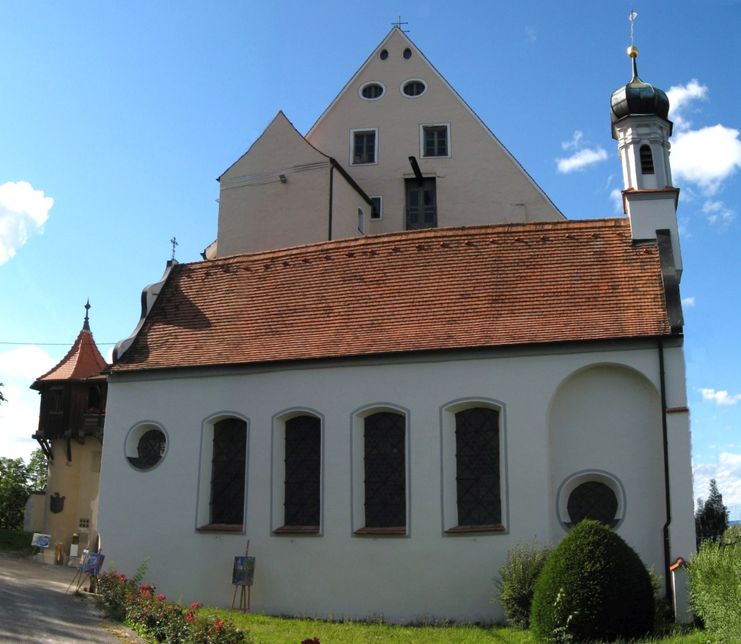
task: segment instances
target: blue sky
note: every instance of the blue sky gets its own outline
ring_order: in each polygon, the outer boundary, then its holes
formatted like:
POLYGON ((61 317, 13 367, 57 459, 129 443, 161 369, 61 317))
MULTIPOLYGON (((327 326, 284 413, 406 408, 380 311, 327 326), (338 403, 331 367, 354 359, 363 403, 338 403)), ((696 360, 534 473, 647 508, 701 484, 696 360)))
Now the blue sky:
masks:
POLYGON ((706 496, 709 477, 715 477, 735 518, 741 518, 741 342, 736 322, 741 314, 741 146, 740 1, 485 2, 280 2, 120 2, 3 0, 0 9, 0 280, 3 295, 0 322, 0 381, 9 403, 0 407, 0 456, 26 456, 37 446, 28 438, 35 430, 39 398, 27 387, 64 355, 81 327, 85 299, 90 297, 92 329, 104 355, 136 326, 141 288, 159 278, 171 253, 170 238, 178 237, 177 260, 193 262, 216 235, 218 184, 214 179, 247 149, 279 109, 304 133, 386 34, 400 13, 412 39, 570 219, 618 216, 615 197, 622 186, 621 170, 610 131, 609 98, 612 91, 629 80, 629 12, 635 8, 640 77, 670 92, 675 126, 672 157, 675 184, 681 188, 679 214, 685 270, 682 283, 696 494, 706 496))

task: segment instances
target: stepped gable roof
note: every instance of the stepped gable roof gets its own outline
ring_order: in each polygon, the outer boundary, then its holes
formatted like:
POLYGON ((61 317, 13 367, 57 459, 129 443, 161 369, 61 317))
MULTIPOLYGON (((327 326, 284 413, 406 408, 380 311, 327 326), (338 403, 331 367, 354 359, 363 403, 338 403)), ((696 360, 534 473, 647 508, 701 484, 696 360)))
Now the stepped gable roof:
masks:
POLYGON ((37 388, 40 383, 54 381, 61 381, 84 380, 98 377, 106 378, 100 373, 109 366, 99 351, 92 335, 86 318, 85 323, 72 346, 63 359, 49 371, 37 379, 32 387, 37 388))
POLYGON ((175 266, 132 346, 111 369, 115 373, 143 370, 249 364, 436 350, 464 349, 545 343, 662 336, 670 334, 657 242, 633 244, 628 219, 593 220, 432 229, 325 242, 276 251, 256 253, 175 266))

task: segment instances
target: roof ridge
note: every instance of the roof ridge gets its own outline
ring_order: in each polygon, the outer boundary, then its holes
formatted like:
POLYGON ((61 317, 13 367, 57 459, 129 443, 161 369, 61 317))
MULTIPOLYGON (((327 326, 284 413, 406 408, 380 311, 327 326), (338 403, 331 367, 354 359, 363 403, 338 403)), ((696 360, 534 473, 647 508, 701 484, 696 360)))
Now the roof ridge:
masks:
POLYGON ((327 240, 268 250, 230 255, 207 260, 179 264, 179 266, 216 266, 227 263, 251 260, 255 261, 306 254, 312 252, 324 252, 351 247, 385 244, 397 239, 401 243, 412 243, 427 239, 467 237, 490 234, 500 235, 518 231, 527 232, 537 232, 570 228, 582 229, 626 226, 628 221, 626 217, 609 217, 600 219, 570 220, 542 222, 512 222, 500 224, 490 224, 397 231, 331 240, 327 240))

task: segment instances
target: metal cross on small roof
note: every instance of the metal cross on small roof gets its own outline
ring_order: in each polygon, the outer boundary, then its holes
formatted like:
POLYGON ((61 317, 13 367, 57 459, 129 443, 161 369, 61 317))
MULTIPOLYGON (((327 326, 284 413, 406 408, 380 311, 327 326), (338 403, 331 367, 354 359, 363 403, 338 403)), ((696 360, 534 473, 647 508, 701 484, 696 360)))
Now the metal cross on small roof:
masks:
POLYGON ((175 261, 175 257, 176 247, 179 245, 177 241, 175 235, 170 241, 170 242, 172 246, 172 255, 171 259, 175 261))
POLYGON ((403 30, 402 25, 408 25, 409 23, 405 21, 401 21, 401 17, 399 15, 396 22, 394 22, 390 23, 404 33, 408 33, 409 30, 404 29, 403 30))

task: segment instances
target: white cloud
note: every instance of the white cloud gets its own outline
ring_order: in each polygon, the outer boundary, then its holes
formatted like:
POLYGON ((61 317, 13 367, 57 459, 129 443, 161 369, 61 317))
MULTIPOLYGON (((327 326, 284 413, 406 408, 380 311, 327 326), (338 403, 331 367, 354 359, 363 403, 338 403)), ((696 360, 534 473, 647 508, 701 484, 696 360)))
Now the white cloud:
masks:
POLYGON ((558 172, 565 174, 581 170, 589 166, 603 161, 607 159, 607 154, 605 150, 599 146, 595 148, 586 148, 581 150, 566 158, 560 158, 556 159, 557 163, 558 172))
POLYGON ((713 401, 720 405, 726 406, 733 405, 741 401, 741 394, 735 394, 731 395, 727 390, 717 390, 710 388, 701 388, 699 391, 704 399, 713 401))
POLYGON ((0 405, 0 456, 14 458, 21 457, 27 460, 30 453, 39 446, 30 436, 37 431, 39 408, 39 395, 29 388, 35 379, 46 372, 54 366, 55 360, 39 347, 34 345, 25 345, 0 353, 0 381, 3 385, 2 390, 7 402, 0 405))
POLYGON ((670 104, 670 108, 669 119, 673 121, 677 130, 684 130, 689 128, 691 124, 683 114, 693 102, 699 100, 706 100, 708 92, 708 87, 703 85, 696 79, 693 79, 685 85, 671 86, 667 92, 670 104))
POLYGON ((622 191, 618 189, 613 189, 610 193, 609 197, 612 202, 614 212, 619 214, 624 212, 623 208, 623 204, 622 191))
POLYGON ((702 212, 707 215, 707 219, 710 224, 729 224, 735 217, 734 211, 729 208, 721 201, 717 201, 707 200, 703 205, 702 212))
POLYGON ((679 133, 672 144, 672 171, 675 178, 696 184, 707 194, 713 194, 718 191, 722 183, 741 167, 741 143, 738 130, 718 124, 716 125, 679 133))
POLYGON ((576 149, 580 143, 583 138, 583 132, 579 130, 575 130, 571 140, 560 143, 562 148, 564 150, 576 149))
POLYGON ((696 306, 695 305, 695 299, 697 299, 693 296, 687 296, 689 297, 682 298, 681 302, 683 306, 688 308, 696 306))
POLYGON ((718 488, 723 497, 723 501, 730 511, 732 519, 741 519, 741 453, 720 452, 717 464, 693 464, 694 492, 695 498, 700 497, 706 499, 708 495, 709 481, 714 478, 718 484, 718 488))
POLYGON ((43 191, 34 189, 31 184, 25 181, 7 182, 0 186, 0 266, 14 257, 18 249, 26 243, 30 235, 41 232, 44 224, 54 203, 53 198, 45 196, 43 191))

